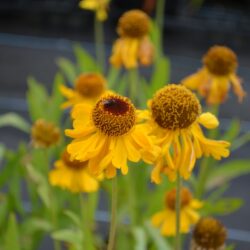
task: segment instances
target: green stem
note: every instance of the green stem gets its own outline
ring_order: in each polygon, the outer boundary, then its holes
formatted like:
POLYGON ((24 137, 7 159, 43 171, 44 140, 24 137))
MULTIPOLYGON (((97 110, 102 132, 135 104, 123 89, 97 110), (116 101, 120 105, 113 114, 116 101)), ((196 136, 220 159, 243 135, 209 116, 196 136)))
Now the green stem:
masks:
POLYGON ((131 171, 129 171, 127 175, 125 177, 127 181, 128 195, 129 207, 131 219, 131 225, 134 226, 136 225, 137 221, 137 208, 135 194, 135 190, 133 176, 133 172, 131 171))
MULTIPOLYGON (((131 69, 128 71, 129 79, 129 96, 133 103, 136 104, 137 100, 138 83, 138 78, 137 69, 131 69)), ((140 94, 142 93, 138 93, 138 97, 140 94)))
POLYGON ((105 72, 105 55, 104 40, 104 36, 103 23, 96 18, 98 17, 95 17, 94 25, 95 37, 96 52, 96 56, 99 66, 100 64, 100 69, 102 73, 105 72))
POLYGON ((117 180, 115 176, 112 181, 112 198, 111 215, 111 219, 110 226, 109 237, 108 246, 107 250, 114 250, 115 248, 115 235, 116 231, 117 217, 117 180))
POLYGON ((158 27, 159 31, 159 45, 158 52, 160 57, 163 53, 163 49, 162 42, 163 44, 162 38, 164 26, 165 2, 167 1, 163 0, 157 0, 156 11, 156 23, 158 27))
POLYGON ((180 174, 181 173, 177 172, 176 187, 176 202, 175 206, 176 208, 176 231, 175 246, 175 250, 181 250, 181 242, 180 225, 180 218, 181 200, 181 179, 180 174))
POLYGON ((90 215, 89 210, 89 200, 87 196, 87 193, 85 197, 80 193, 79 195, 80 211, 81 219, 81 223, 82 227, 81 227, 83 238, 84 239, 83 242, 84 242, 82 250, 88 249, 89 250, 93 250, 95 249, 93 241, 92 228, 90 215))

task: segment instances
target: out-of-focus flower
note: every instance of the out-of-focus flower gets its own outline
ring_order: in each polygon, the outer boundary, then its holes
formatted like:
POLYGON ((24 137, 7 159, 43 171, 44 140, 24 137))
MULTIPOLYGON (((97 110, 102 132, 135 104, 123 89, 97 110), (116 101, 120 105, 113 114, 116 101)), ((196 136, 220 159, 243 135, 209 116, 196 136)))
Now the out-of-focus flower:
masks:
POLYGON ((219 123, 216 117, 210 113, 201 113, 201 107, 199 102, 195 95, 192 92, 182 85, 171 84, 159 90, 154 96, 152 100, 149 104, 151 111, 151 120, 152 132, 158 139, 158 144, 162 149, 162 153, 156 162, 153 170, 151 176, 152 181, 159 184, 161 180, 160 174, 162 173, 167 175, 171 181, 175 181, 177 170, 184 179, 188 179, 194 167, 197 158, 204 156, 211 156, 217 160, 219 160, 223 157, 229 157, 229 152, 228 147, 230 146, 230 142, 222 141, 212 140, 205 137, 201 128, 200 124, 209 129, 212 129, 217 127, 219 123))
POLYGON ((107 178, 115 177, 117 169, 121 169, 122 174, 127 174, 128 170, 127 161, 137 162, 141 159, 149 163, 154 161, 159 152, 159 148, 153 144, 152 138, 148 135, 147 126, 138 122, 138 117, 137 112, 134 106, 128 98, 115 94, 108 94, 101 97, 94 107, 90 109, 85 104, 80 104, 75 107, 72 113, 73 123, 74 129, 70 130, 66 130, 66 135, 75 139, 68 145, 67 149, 73 159, 81 161, 89 160, 89 170, 96 176, 104 172, 107 178), (86 117, 88 117, 87 121, 86 123, 86 117))
POLYGON ((203 62, 204 66, 198 72, 187 77, 182 80, 182 83, 187 87, 193 90, 197 90, 201 96, 206 98, 207 103, 212 104, 219 104, 225 101, 228 95, 231 83, 234 92, 238 97, 239 102, 241 102, 246 94, 241 85, 241 81, 236 74, 236 70, 238 65, 237 55, 229 48, 224 46, 212 46, 208 51, 203 58, 203 62))
POLYGON ((118 25, 117 31, 120 37, 114 44, 112 54, 110 58, 110 62, 116 67, 119 67, 123 65, 126 69, 135 68, 138 66, 138 62, 143 65, 147 66, 151 64, 153 60, 154 50, 153 46, 149 38, 150 20, 147 14, 140 10, 130 10, 125 13, 120 17, 118 25))
POLYGON ((103 178, 100 176, 97 178, 91 175, 88 169, 88 161, 82 162, 75 160, 71 160, 69 155, 66 150, 61 154, 61 159, 55 162, 55 169, 51 170, 49 174, 49 180, 50 184, 54 186, 58 186, 64 189, 66 189, 72 192, 94 192, 98 190, 99 186, 99 181, 103 178))
MULTIPOLYGON (((176 232, 176 211, 175 207, 176 201, 176 191, 177 190, 173 189, 166 193, 165 204, 165 208, 161 211, 156 213, 151 219, 152 224, 156 227, 160 228, 162 235, 167 236, 174 236, 176 232)), ((180 212, 180 233, 187 233, 190 231, 190 227, 196 223, 200 219, 199 213, 196 211, 201 208, 203 204, 202 202, 198 200, 193 198, 191 192, 186 188, 181 188, 180 205, 181 203, 180 212)))
POLYGON ((107 13, 110 0, 81 0, 79 4, 80 8, 90 10, 95 12, 96 14, 97 19, 100 21, 104 21, 106 20, 108 16, 107 13))
POLYGON ((69 107, 83 102, 88 103, 93 105, 105 91, 106 87, 106 81, 103 76, 97 73, 83 73, 78 76, 75 81, 75 88, 73 89, 67 87, 63 85, 60 85, 60 90, 61 92, 68 100, 62 104, 63 109, 64 108, 68 108, 69 107))
POLYGON ((196 225, 193 232, 193 236, 190 250, 224 250, 226 249, 225 245, 225 241, 227 236, 227 232, 225 227, 221 224, 221 222, 211 217, 207 217, 205 218, 201 218, 196 225))
POLYGON ((60 129, 53 124, 54 123, 48 122, 42 119, 38 119, 33 125, 31 131, 32 143, 35 147, 40 148, 47 148, 58 143, 60 139, 60 129))

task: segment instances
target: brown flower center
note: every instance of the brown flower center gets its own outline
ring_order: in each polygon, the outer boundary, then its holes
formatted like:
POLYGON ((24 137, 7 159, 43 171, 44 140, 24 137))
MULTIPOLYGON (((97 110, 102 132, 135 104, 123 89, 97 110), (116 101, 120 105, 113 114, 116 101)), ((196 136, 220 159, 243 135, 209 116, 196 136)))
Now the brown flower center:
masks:
POLYGON ((190 126, 197 118, 201 111, 200 103, 194 94, 184 86, 180 85, 171 84, 159 90, 155 95, 152 100, 152 106, 151 104, 152 114, 153 118, 158 125, 163 128, 173 130, 186 128, 190 126))
POLYGON ((227 235, 227 233, 225 227, 217 220, 213 218, 209 217, 205 218, 203 218, 199 221, 195 227, 193 234, 193 238, 196 244, 202 248, 203 249, 217 249, 222 246, 224 245, 227 235))
POLYGON ((120 18, 118 24, 118 34, 121 36, 125 36, 133 38, 141 38, 149 33, 150 25, 149 18, 147 14, 140 10, 130 10, 123 14, 120 18))
POLYGON ((62 154, 61 158, 67 167, 77 170, 83 169, 83 168, 87 167, 87 161, 82 162, 77 160, 72 160, 70 159, 70 155, 67 151, 66 149, 62 154))
MULTIPOLYGON (((173 189, 167 193, 166 196, 165 200, 166 204, 166 207, 170 208, 171 210, 175 210, 176 204, 176 189, 173 189)), ((188 205, 192 199, 192 195, 188 188, 183 188, 182 187, 180 196, 181 202, 181 208, 182 208, 188 205)))
POLYGON ((224 76, 234 72, 236 70, 238 63, 236 54, 229 48, 224 46, 212 46, 208 51, 203 58, 203 62, 206 67, 209 71, 210 72, 215 75, 224 76))
POLYGON ((134 106, 128 98, 113 94, 111 94, 100 99, 95 106, 92 113, 92 118, 95 125, 100 131, 106 135, 111 136, 120 136, 126 133, 134 126, 135 122, 135 110, 134 106))
POLYGON ((42 119, 38 119, 33 125, 31 131, 32 141, 35 146, 40 147, 49 147, 52 145, 57 144, 60 139, 60 131, 58 127, 57 127, 52 123, 46 121, 42 119))
POLYGON ((80 93, 83 96, 89 98, 97 98, 104 92, 105 88, 106 81, 105 80, 100 74, 94 73, 84 73, 86 74, 81 74, 76 80, 75 85, 76 91, 80 93))

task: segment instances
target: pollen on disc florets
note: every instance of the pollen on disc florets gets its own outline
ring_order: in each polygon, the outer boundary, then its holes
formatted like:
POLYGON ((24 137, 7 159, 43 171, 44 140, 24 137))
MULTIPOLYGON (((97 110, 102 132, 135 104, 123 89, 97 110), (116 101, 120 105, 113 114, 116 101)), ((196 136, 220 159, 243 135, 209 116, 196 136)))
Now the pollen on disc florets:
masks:
MULTIPOLYGON (((173 210, 175 210, 176 202, 176 189, 172 189, 171 191, 167 192, 165 199, 165 203, 167 207, 173 210)), ((187 206, 190 202, 192 199, 192 195, 190 191, 186 188, 185 187, 181 189, 180 197, 181 201, 181 208, 187 206)))
POLYGON ((135 107, 128 98, 113 94, 104 97, 99 100, 95 106, 92 113, 92 118, 95 125, 100 131, 106 135, 111 136, 120 136, 128 132, 134 126, 135 122, 135 107))
POLYGON ((141 38, 146 35, 148 34, 150 27, 150 23, 149 18, 147 14, 140 10, 131 10, 126 12, 120 17, 118 25, 118 32, 120 36, 125 36, 133 38, 141 38))
POLYGON ((227 232, 225 228, 221 223, 221 222, 211 217, 207 217, 199 220, 194 229, 193 235, 193 239, 195 244, 201 248, 198 249, 206 249, 219 250, 224 244, 227 236, 227 232))
POLYGON ((201 111, 201 107, 199 102, 195 95, 189 90, 185 86, 179 85, 171 84, 159 90, 155 95, 152 100, 151 106, 152 114, 153 118, 158 125, 163 128, 173 130, 187 128, 196 120, 199 115, 201 111))
POLYGON ((67 151, 66 149, 62 154, 61 158, 62 160, 68 168, 73 168, 71 169, 79 170, 83 168, 87 167, 87 161, 82 162, 78 160, 74 159, 75 160, 71 160, 70 155, 67 151))
POLYGON ((237 67, 238 63, 236 54, 229 48, 224 46, 219 46, 217 45, 210 48, 203 58, 203 62, 206 67, 212 74, 221 76, 231 74, 229 73, 234 73, 237 67))
POLYGON ((89 98, 96 98, 98 97, 104 92, 105 88, 106 81, 105 80, 100 74, 94 73, 83 73, 85 74, 81 74, 76 80, 75 85, 76 90, 83 96, 89 98))

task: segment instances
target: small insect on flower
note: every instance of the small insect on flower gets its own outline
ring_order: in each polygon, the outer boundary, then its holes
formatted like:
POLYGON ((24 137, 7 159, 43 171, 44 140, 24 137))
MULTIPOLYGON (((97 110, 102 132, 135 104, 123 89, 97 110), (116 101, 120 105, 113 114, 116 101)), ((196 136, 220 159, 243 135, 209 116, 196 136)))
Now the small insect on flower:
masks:
POLYGON ((123 66, 128 69, 134 68, 138 67, 138 62, 143 65, 147 66, 151 64, 153 60, 154 50, 153 46, 149 38, 150 24, 150 20, 147 14, 140 10, 131 10, 126 12, 120 17, 118 25, 117 31, 120 37, 114 44, 112 54, 110 58, 110 63, 117 67, 123 66))
POLYGON ((49 181, 52 186, 57 186, 75 193, 76 192, 94 192, 98 190, 99 186, 99 182, 102 178, 101 174, 98 178, 97 178, 90 174, 88 167, 88 161, 82 162, 75 160, 71 160, 69 155, 66 150, 62 154, 60 159, 55 162, 55 169, 51 170, 49 174, 49 181))
POLYGON ((31 131, 32 145, 33 143, 34 147, 41 148, 47 148, 58 143, 60 139, 60 129, 53 124, 54 123, 48 122, 42 119, 38 119, 33 125, 31 131))
POLYGON ((100 74, 96 73, 82 73, 77 77, 75 81, 75 85, 74 89, 69 88, 63 85, 60 85, 60 90, 63 96, 65 96, 68 100, 62 104, 62 108, 67 108, 83 102, 88 103, 93 106, 95 103, 99 98, 105 92, 106 88, 106 81, 104 77, 100 74))
POLYGON ((81 161, 89 161, 89 168, 92 174, 97 176, 104 172, 107 178, 115 177, 117 169, 121 169, 122 174, 127 174, 128 170, 127 161, 137 162, 142 159, 148 163, 152 163, 159 153, 159 148, 155 146, 151 138, 148 134, 147 126, 140 122, 138 112, 132 103, 128 98, 115 94, 108 94, 101 97, 93 108, 88 108, 83 104, 76 105, 72 113, 73 123, 74 128, 71 130, 66 130, 66 135, 75 139, 68 145, 67 149, 73 159, 81 161), (88 117, 87 122, 85 117, 88 117))
POLYGON ((152 134, 156 136, 158 143, 162 150, 161 154, 155 163, 151 176, 152 181, 159 184, 161 180, 160 174, 162 173, 167 175, 171 181, 175 181, 177 171, 185 179, 189 178, 195 165, 196 159, 205 156, 211 156, 217 160, 219 160, 223 157, 228 157, 230 143, 225 141, 207 139, 204 135, 202 130, 200 124, 209 129, 212 129, 217 127, 219 123, 216 117, 210 113, 201 113, 201 107, 199 102, 195 95, 183 85, 170 84, 157 92, 149 103, 151 114, 151 119, 150 121, 152 129, 152 134))
POLYGON ((196 225, 193 232, 193 237, 191 242, 191 246, 190 250, 224 250, 226 249, 225 242, 227 236, 227 232, 226 229, 222 224, 222 223, 214 218, 210 217, 204 217, 206 218, 201 218, 196 225))
POLYGON ((197 90, 201 96, 205 97, 208 104, 219 104, 225 101, 228 95, 231 82, 234 92, 237 96, 240 103, 242 101, 246 94, 241 85, 241 81, 236 74, 236 70, 238 65, 237 55, 229 48, 224 46, 212 46, 208 51, 203 58, 203 67, 198 72, 187 77, 182 80, 182 84, 189 88, 193 90, 197 90))
POLYGON ((79 7, 83 9, 95 11, 97 19, 102 22, 106 20, 108 16, 107 12, 108 10, 110 0, 83 0, 79 2, 79 7))
MULTIPOLYGON (((175 207, 176 201, 176 189, 173 189, 166 193, 165 202, 165 208, 161 211, 156 213, 151 219, 152 224, 156 227, 160 228, 162 235, 167 236, 174 236, 176 232, 176 211, 175 207)), ((199 213, 196 211, 201 208, 203 204, 202 202, 192 197, 192 193, 188 189, 183 187, 181 190, 181 195, 180 199, 181 204, 180 213, 180 233, 187 233, 190 231, 190 227, 196 223, 200 219, 199 213)))

